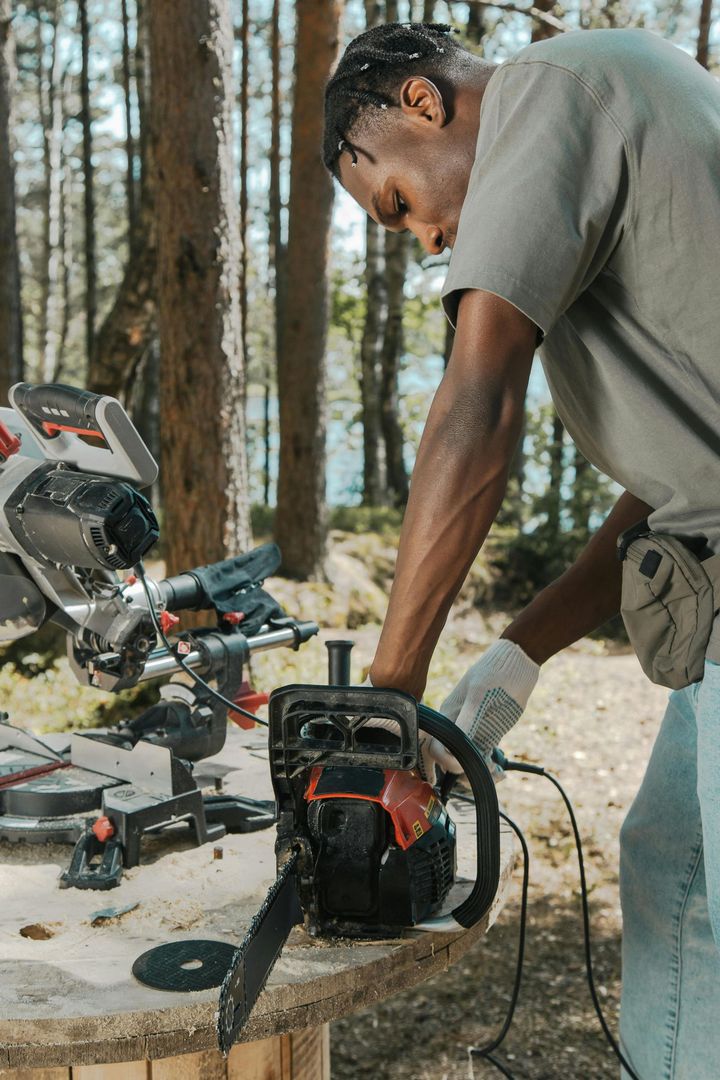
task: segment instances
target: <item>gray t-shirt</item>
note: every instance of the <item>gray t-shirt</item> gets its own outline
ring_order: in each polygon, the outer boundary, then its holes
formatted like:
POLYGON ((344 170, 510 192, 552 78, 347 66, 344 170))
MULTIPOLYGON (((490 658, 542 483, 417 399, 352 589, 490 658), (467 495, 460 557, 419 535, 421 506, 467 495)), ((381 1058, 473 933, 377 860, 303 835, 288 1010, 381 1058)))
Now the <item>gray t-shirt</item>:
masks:
POLYGON ((654 529, 680 536, 706 536, 713 551, 720 551, 720 85, 688 55, 642 29, 575 32, 531 45, 493 73, 483 99, 476 155, 443 294, 447 315, 454 322, 461 290, 479 288, 501 296, 527 314, 545 334, 540 353, 556 408, 576 444, 592 463, 656 510, 649 519, 654 529))

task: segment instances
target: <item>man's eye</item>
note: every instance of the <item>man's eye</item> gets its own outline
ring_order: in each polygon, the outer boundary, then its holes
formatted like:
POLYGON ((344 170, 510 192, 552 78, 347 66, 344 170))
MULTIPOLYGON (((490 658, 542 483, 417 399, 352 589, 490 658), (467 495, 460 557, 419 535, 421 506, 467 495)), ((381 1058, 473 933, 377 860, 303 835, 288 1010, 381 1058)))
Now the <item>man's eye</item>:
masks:
POLYGON ((408 209, 407 205, 400 195, 396 195, 396 207, 398 216, 403 216, 407 213, 408 209))

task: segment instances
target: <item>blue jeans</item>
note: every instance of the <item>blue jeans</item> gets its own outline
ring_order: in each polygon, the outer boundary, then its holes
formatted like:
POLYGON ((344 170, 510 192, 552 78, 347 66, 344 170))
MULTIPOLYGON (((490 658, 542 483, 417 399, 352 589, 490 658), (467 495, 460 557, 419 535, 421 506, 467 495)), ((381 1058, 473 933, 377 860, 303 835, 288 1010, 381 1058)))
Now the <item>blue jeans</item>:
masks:
POLYGON ((620 833, 620 887, 623 916, 622 981, 620 1028, 622 1050, 641 1080, 717 1080, 720 1076, 720 665, 706 660, 703 680, 672 694, 640 789, 620 833))

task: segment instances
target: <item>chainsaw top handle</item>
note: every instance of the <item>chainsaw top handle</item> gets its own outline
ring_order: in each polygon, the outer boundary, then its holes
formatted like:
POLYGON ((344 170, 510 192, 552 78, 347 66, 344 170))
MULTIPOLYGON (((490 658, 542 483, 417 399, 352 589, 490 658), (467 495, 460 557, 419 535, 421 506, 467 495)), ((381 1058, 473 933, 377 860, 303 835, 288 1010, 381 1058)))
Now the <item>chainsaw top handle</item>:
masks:
POLYGON ((470 785, 475 803, 477 860, 475 881, 469 896, 448 915, 434 916, 418 924, 415 928, 442 931, 470 927, 479 921, 491 905, 498 889, 500 862, 499 813, 495 785, 480 751, 461 729, 443 715, 401 691, 362 686, 291 685, 272 691, 269 706, 269 742, 271 775, 278 804, 279 829, 302 809, 305 786, 301 779, 307 769, 315 766, 332 767, 355 766, 406 770, 416 768, 418 759, 418 729, 439 740, 459 761, 470 785), (378 743, 376 738, 384 733, 375 729, 373 742, 364 740, 367 721, 380 718, 393 721, 397 739, 378 743), (332 738, 314 729, 317 720, 330 725, 332 738))

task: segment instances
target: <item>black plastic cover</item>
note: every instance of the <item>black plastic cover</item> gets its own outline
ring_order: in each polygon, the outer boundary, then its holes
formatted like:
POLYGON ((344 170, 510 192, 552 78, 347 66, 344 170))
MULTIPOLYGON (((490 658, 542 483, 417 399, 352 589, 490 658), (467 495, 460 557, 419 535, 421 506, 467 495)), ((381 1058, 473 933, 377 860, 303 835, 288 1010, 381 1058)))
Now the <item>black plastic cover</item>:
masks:
POLYGON ((30 473, 7 500, 5 507, 9 526, 20 547, 40 563, 91 568, 123 569, 133 567, 159 539, 159 525, 149 502, 127 482, 106 476, 89 475, 63 465, 49 464, 30 473))

